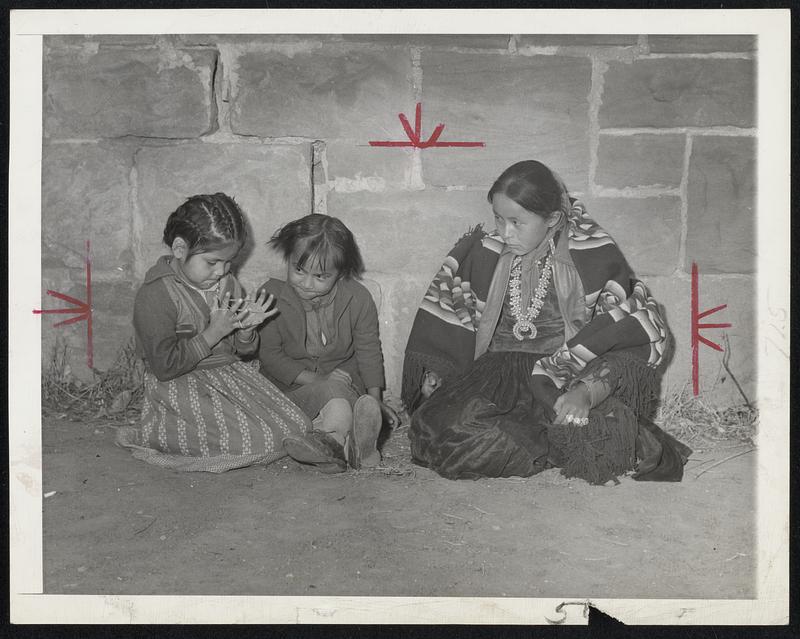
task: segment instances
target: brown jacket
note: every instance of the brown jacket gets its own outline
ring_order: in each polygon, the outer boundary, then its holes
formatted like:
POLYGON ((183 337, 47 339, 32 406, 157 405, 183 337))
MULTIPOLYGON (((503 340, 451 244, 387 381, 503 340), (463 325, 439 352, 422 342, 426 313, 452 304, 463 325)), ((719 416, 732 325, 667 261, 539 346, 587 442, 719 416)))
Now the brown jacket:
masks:
POLYGON ((384 388, 385 383, 381 346, 379 337, 377 309, 369 291, 356 280, 340 279, 333 305, 335 333, 320 357, 311 357, 306 350, 306 315, 300 300, 291 287, 281 280, 270 279, 260 288, 275 296, 278 315, 261 326, 259 357, 261 364, 261 372, 282 390, 292 390, 298 387, 292 383, 302 371, 307 370, 326 375, 338 367, 348 373, 361 393, 372 387, 384 388))

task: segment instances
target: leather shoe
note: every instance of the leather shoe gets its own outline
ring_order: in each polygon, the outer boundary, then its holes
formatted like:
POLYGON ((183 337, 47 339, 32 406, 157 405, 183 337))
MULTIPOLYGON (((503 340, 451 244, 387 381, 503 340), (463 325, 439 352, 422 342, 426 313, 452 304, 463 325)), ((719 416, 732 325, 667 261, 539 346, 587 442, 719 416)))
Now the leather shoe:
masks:
POLYGON ((319 431, 311 431, 303 437, 289 436, 283 439, 283 445, 288 455, 298 462, 314 465, 320 472, 330 474, 344 472, 348 468, 344 456, 344 449, 335 439, 326 433, 319 431))

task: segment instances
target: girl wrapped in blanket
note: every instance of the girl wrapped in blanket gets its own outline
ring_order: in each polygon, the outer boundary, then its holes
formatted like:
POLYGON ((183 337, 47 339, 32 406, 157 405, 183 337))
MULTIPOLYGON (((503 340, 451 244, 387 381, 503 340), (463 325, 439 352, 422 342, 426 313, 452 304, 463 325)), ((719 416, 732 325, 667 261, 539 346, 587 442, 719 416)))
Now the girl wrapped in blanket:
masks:
POLYGON ((311 425, 305 414, 259 372, 255 362, 245 363, 240 358, 256 354, 259 343, 256 328, 275 313, 274 300, 263 293, 248 301, 230 267, 247 238, 243 213, 233 199, 222 193, 192 196, 168 217, 162 240, 171 250, 148 271, 135 299, 133 319, 138 348, 145 361, 145 393, 140 428, 120 430, 117 442, 134 450, 134 455, 149 462, 174 469, 219 472, 258 463, 268 463, 286 455, 282 442, 286 436, 303 434, 311 425))
POLYGON ((280 252, 287 264, 286 282, 271 278, 261 288, 277 300, 278 316, 260 329, 260 350, 261 372, 280 388, 313 420, 314 429, 305 436, 292 435, 283 440, 290 457, 326 473, 338 473, 350 468, 373 467, 381 462, 377 441, 384 420, 390 427, 399 423, 396 413, 381 400, 384 383, 383 359, 379 337, 377 309, 369 291, 357 280, 365 270, 361 255, 351 231, 337 218, 319 214, 312 214, 287 224, 273 236, 269 244, 280 252))
POLYGON ((561 180, 540 161, 524 161, 513 165, 501 174, 487 194, 494 213, 495 231, 487 234, 480 226, 463 237, 451 251, 422 301, 408 341, 403 371, 403 400, 413 413, 409 432, 413 460, 448 478, 528 476, 552 466, 561 467, 564 474, 600 484, 636 467, 638 479, 680 480, 689 450, 646 419, 658 392, 659 368, 669 336, 657 304, 633 273, 612 238, 588 217, 582 203, 570 198, 561 180))

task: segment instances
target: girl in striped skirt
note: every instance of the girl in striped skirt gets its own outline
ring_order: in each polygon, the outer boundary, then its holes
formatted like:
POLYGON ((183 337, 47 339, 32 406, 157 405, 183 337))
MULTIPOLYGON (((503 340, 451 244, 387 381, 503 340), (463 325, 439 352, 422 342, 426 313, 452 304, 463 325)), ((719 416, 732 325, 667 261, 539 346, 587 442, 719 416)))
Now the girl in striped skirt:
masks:
POLYGON ((311 424, 303 412, 258 371, 258 362, 242 362, 242 358, 258 353, 259 339, 256 328, 275 313, 273 297, 263 293, 253 300, 244 299, 241 285, 229 269, 246 239, 246 227, 241 209, 228 195, 194 195, 169 216, 162 238, 172 254, 161 257, 147 274, 134 302, 134 324, 138 348, 146 365, 144 405, 139 429, 121 429, 117 442, 133 449, 135 456, 172 469, 220 472, 257 463, 268 463, 284 456, 283 438, 304 434, 311 424))

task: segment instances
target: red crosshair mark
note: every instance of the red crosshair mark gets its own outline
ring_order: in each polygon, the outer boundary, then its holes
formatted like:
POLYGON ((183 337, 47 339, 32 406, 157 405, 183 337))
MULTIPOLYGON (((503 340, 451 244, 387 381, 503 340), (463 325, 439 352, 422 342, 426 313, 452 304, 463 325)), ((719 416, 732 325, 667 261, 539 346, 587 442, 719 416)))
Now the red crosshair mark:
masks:
POLYGON ((87 364, 89 368, 93 368, 92 308, 91 269, 90 243, 87 239, 85 260, 86 270, 86 284, 87 298, 85 302, 65 294, 50 290, 45 291, 49 295, 72 304, 74 308, 45 309, 41 310, 34 309, 33 313, 38 315, 45 314, 75 314, 75 316, 54 324, 53 328, 75 323, 83 320, 87 320, 87 364))
POLYGON ((410 147, 423 149, 433 147, 483 147, 486 145, 482 142, 440 142, 438 141, 444 129, 445 125, 441 123, 437 125, 428 140, 421 141, 421 103, 416 103, 415 124, 413 131, 405 114, 399 112, 398 116, 404 129, 409 141, 369 141, 369 146, 386 147, 410 147))
POLYGON ((701 319, 726 308, 728 304, 724 304, 702 312, 699 311, 699 281, 697 265, 693 261, 692 265, 691 282, 691 333, 693 393, 696 397, 699 393, 699 345, 702 343, 718 351, 723 351, 722 347, 701 335, 699 330, 714 328, 727 328, 733 325, 729 323, 700 323, 701 319))

